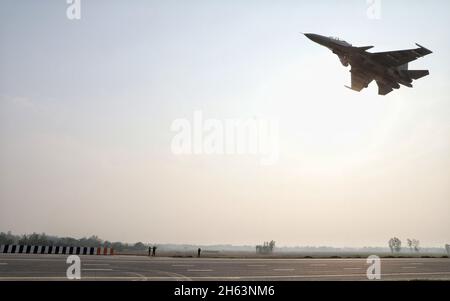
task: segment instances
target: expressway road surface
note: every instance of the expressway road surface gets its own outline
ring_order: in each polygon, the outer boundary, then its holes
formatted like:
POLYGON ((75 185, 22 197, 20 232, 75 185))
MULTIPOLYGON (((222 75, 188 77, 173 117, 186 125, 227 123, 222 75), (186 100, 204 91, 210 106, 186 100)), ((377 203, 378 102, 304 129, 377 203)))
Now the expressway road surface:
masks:
MULTIPOLYGON (((114 280, 130 281, 173 280, 183 281, 196 280, 241 280, 245 281, 258 280, 354 280, 367 280, 366 271, 369 266, 364 259, 227 259, 205 258, 180 258, 132 256, 81 256, 81 279, 92 281, 99 280, 103 281, 114 280)), ((67 280, 66 271, 69 266, 66 261, 68 255, 0 254, 0 281, 67 280)), ((450 258, 403 258, 401 259, 381 259, 381 280, 450 280, 450 258)))

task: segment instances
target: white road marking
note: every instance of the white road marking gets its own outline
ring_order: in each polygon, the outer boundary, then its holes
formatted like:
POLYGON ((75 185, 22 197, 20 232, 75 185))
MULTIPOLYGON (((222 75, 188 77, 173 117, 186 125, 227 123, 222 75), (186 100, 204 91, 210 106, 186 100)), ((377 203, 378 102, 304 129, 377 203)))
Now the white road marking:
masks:
MULTIPOLYGON (((239 279, 243 280, 248 279, 254 279, 277 278, 281 279, 286 278, 331 278, 350 277, 348 278, 357 277, 366 277, 366 274, 343 274, 341 275, 287 275, 247 276, 200 276, 190 277, 188 278, 201 280, 204 279, 230 279, 234 280, 239 279)), ((58 276, 52 277, 10 277, 0 277, 0 280, 42 280, 46 279, 67 280, 67 278, 58 276)), ((450 275, 450 272, 437 272, 433 273, 399 273, 383 274, 383 276, 409 276, 432 275, 450 275)), ((95 277, 91 276, 86 276, 81 279, 91 279, 95 280, 104 279, 108 280, 119 279, 129 280, 136 279, 141 279, 141 277, 113 276, 99 276, 95 277)), ((158 280, 169 280, 177 277, 151 276, 146 278, 148 279, 158 280)))
POLYGON ((288 268, 284 269, 272 269, 275 271, 293 271, 296 269, 291 268, 288 268))
POLYGON ((0 265, 8 265, 8 263, 0 263, 0 265))
POLYGON ((264 267, 268 265, 260 264, 250 264, 246 266, 251 267, 264 267))
POLYGON ((418 267, 411 266, 409 267, 402 267, 400 268, 407 269, 414 269, 418 267))
POLYGON ((186 271, 191 272, 210 272, 214 270, 209 269, 189 269, 186 271))
POLYGON ((125 273, 138 276, 140 278, 138 279, 133 279, 133 281, 139 281, 137 280, 146 281, 147 279, 148 278, 144 275, 139 273, 133 272, 125 272, 125 273))
POLYGON ((172 264, 173 267, 192 267, 195 265, 185 264, 172 264))
POLYGON ((326 264, 310 264, 310 266, 317 266, 315 267, 322 266, 326 266, 326 264))
POLYGON ((344 268, 344 270, 360 270, 363 268, 355 267, 346 267, 348 268, 344 268))

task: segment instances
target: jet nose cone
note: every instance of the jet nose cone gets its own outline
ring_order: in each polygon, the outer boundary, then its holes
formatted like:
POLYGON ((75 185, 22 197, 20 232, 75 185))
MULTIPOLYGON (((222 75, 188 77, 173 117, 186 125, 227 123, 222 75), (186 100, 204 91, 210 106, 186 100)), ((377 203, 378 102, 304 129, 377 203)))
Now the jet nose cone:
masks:
POLYGON ((332 44, 330 41, 331 40, 327 37, 316 34, 310 33, 304 33, 305 36, 312 41, 321 45, 329 48, 332 44))
POLYGON ((316 34, 310 33, 304 33, 305 36, 309 39, 315 42, 317 42, 321 39, 319 39, 320 36, 316 34))

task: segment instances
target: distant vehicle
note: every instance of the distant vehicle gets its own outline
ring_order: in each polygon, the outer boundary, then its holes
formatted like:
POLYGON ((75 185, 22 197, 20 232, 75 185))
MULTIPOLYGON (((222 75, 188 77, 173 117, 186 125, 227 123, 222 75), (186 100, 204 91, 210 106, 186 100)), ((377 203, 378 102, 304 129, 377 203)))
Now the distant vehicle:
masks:
POLYGON ((400 84, 408 87, 412 87, 412 82, 430 74, 428 70, 408 70, 408 63, 433 52, 420 45, 416 44, 419 48, 413 49, 374 53, 366 52, 374 46, 358 47, 353 46, 347 42, 333 37, 327 37, 306 32, 305 36, 315 42, 330 49, 333 53, 337 55, 344 66, 351 65, 351 87, 346 87, 358 92, 367 87, 374 79, 378 86, 378 95, 386 95, 396 89, 400 89, 400 84))

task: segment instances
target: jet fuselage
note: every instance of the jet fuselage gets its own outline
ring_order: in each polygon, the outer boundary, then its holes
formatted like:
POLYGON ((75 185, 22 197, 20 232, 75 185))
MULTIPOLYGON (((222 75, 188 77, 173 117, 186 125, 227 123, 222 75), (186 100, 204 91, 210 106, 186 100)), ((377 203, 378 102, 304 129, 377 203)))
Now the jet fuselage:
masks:
MULTIPOLYGON (((394 55, 390 57, 388 52, 384 53, 370 53, 366 51, 374 46, 360 47, 355 47, 345 41, 335 38, 322 36, 315 34, 305 34, 309 39, 329 49, 338 56, 343 66, 351 66, 352 77, 355 76, 360 79, 364 84, 362 88, 366 88, 373 79, 380 85, 387 88, 394 89, 400 88, 400 84, 408 87, 412 87, 412 81, 429 74, 427 70, 422 70, 408 71, 408 61, 404 64, 395 64, 395 62, 401 62, 401 60, 394 61, 394 64, 386 59, 379 59, 383 58, 380 54, 386 55, 388 59, 395 59, 394 55)), ((417 52, 417 58, 422 54, 425 55, 432 52, 419 45, 425 54, 417 52)), ((357 88, 350 88, 359 91, 359 87, 357 88)), ((401 53, 401 51, 391 53, 401 53)))

